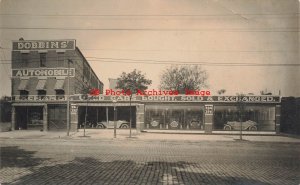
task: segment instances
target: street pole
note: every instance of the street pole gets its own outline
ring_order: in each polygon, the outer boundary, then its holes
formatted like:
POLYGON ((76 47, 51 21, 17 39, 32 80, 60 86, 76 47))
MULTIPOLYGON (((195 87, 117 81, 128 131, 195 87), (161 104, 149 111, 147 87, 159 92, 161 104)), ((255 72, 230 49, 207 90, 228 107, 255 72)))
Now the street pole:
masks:
POLYGON ((242 140, 242 122, 243 108, 243 102, 242 101, 243 95, 241 92, 238 96, 238 107, 239 111, 240 115, 239 113, 240 128, 240 140, 242 140))
POLYGON ((131 138, 132 134, 132 129, 131 131, 132 123, 132 113, 131 104, 132 94, 131 92, 130 99, 130 122, 129 126, 130 130, 129 138, 131 138))
POLYGON ((70 97, 69 99, 70 95, 70 64, 71 60, 69 58, 68 61, 68 76, 67 74, 68 82, 68 88, 67 92, 68 90, 67 97, 67 136, 69 136, 70 124, 70 97))
POLYGON ((242 119, 240 117, 240 140, 242 140, 242 119))
MULTIPOLYGON (((113 99, 114 111, 114 138, 116 138, 116 129, 117 125, 116 120, 116 102, 118 101, 114 100, 113 99)), ((107 124, 108 124, 108 123, 107 122, 107 124)))
POLYGON ((84 136, 83 134, 84 138, 86 135, 85 134, 86 128, 87 116, 88 102, 88 95, 85 97, 87 98, 86 105, 85 117, 84 126, 84 136))

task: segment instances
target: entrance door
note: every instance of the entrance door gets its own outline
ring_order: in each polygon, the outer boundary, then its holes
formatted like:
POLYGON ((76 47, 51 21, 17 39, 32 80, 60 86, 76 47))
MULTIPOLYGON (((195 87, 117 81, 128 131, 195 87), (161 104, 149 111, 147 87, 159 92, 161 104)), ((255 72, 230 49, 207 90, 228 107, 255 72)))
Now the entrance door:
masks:
POLYGON ((23 106, 25 107, 16 107, 16 124, 15 129, 20 130, 24 129, 35 130, 39 130, 43 128, 43 107, 39 106, 31 106, 27 107, 23 106))
POLYGON ((67 106, 65 105, 49 105, 48 108, 48 127, 49 131, 54 130, 66 130, 67 126, 67 119, 66 121, 67 116, 66 112, 67 106))

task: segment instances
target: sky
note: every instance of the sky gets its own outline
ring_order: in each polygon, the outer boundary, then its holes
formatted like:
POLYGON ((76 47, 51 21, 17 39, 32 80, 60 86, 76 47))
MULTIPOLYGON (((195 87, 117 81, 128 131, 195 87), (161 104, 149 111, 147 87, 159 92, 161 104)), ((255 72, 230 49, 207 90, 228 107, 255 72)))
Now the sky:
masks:
POLYGON ((226 89, 226 95, 236 95, 236 93, 253 93, 258 95, 261 90, 268 91, 278 96, 280 90, 282 96, 300 96, 299 29, 299 1, 295 0, 121 0, 0 0, 0 96, 10 95, 11 85, 10 81, 11 71, 10 65, 12 42, 22 37, 27 40, 76 39, 77 45, 87 59, 99 78, 104 84, 105 89, 109 87, 108 78, 116 78, 123 72, 129 72, 135 69, 141 70, 153 82, 149 89, 158 89, 163 70, 173 64, 187 64, 196 63, 208 72, 208 89, 213 96, 219 89, 226 89))

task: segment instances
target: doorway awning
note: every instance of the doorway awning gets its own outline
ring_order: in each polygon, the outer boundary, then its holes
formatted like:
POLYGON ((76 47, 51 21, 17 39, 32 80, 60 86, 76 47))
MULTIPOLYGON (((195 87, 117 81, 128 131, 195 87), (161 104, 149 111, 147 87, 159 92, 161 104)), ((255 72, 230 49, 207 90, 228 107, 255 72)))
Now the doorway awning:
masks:
POLYGON ((18 89, 19 90, 26 90, 27 92, 27 89, 28 79, 21 79, 18 89))
POLYGON ((58 79, 56 82, 54 89, 57 90, 65 90, 63 89, 64 85, 64 81, 66 80, 62 79, 58 79))
POLYGON ((46 83, 46 79, 41 79, 43 80, 39 80, 36 87, 36 90, 45 90, 46 83))

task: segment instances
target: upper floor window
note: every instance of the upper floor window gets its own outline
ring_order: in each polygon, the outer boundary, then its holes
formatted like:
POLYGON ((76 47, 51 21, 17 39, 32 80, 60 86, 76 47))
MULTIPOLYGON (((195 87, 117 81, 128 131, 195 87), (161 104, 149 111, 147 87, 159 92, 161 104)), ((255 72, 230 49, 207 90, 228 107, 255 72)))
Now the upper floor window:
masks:
POLYGON ((29 53, 22 53, 21 55, 21 59, 22 67, 27 67, 29 62, 29 53))
POLYGON ((57 89, 56 92, 57 97, 58 96, 62 96, 65 95, 65 91, 61 89, 57 89))
POLYGON ((58 52, 57 55, 57 67, 65 67, 65 53, 61 52, 58 52))
POLYGON ((40 67, 46 67, 46 53, 40 53, 40 67))
POLYGON ((38 96, 43 97, 47 96, 46 95, 46 91, 44 90, 38 90, 38 96))
POLYGON ((26 90, 20 90, 20 96, 28 96, 29 94, 30 93, 26 90))

